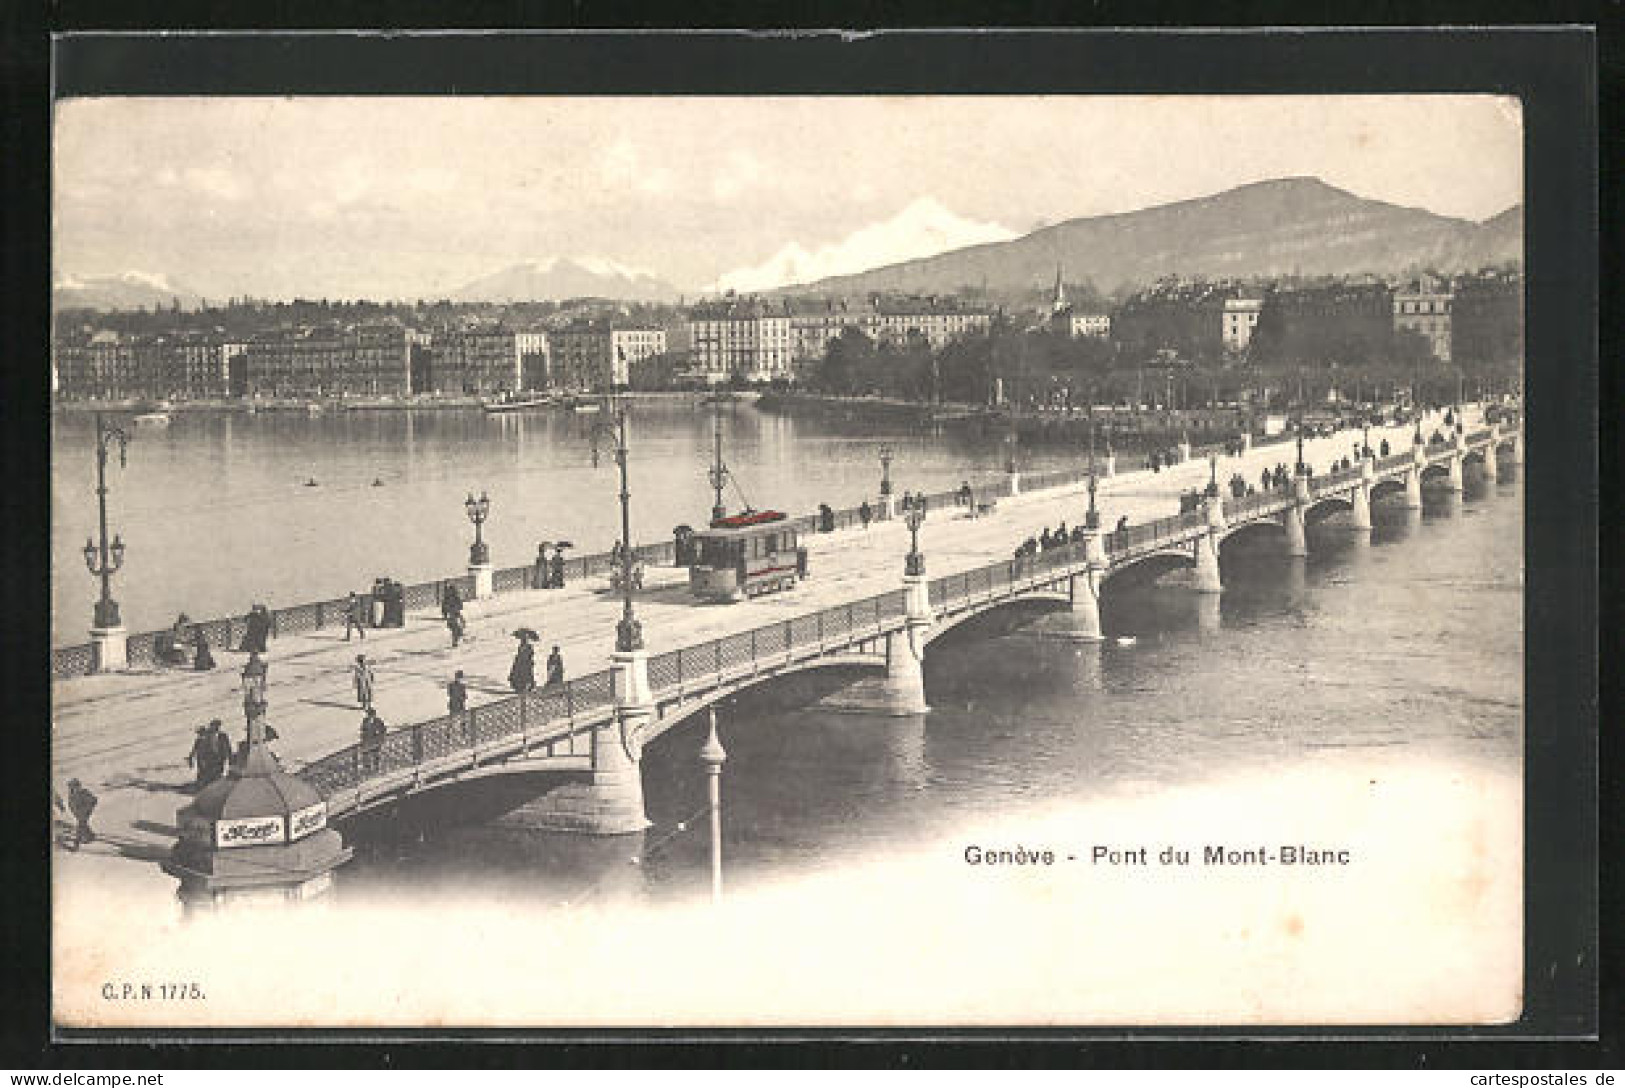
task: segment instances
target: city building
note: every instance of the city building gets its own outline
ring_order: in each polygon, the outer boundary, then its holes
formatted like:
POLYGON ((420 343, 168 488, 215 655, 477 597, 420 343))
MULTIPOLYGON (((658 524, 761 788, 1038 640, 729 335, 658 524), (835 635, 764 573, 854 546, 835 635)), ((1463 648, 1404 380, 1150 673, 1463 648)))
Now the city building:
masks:
POLYGON ((1112 330, 1112 322, 1109 314, 1097 313, 1070 313, 1068 321, 1068 334, 1074 338, 1109 338, 1112 330))
POLYGON ((1258 323, 1263 304, 1263 298, 1238 297, 1228 299, 1224 302, 1222 337, 1224 347, 1231 352, 1246 352, 1258 323))
POLYGON ((1235 284, 1168 278, 1129 297, 1112 316, 1112 332, 1128 358, 1144 360, 1156 357, 1175 357, 1188 361, 1219 358, 1224 352, 1226 302, 1241 295, 1241 288, 1235 284))
POLYGON ((1421 335, 1427 342, 1434 358, 1444 364, 1452 360, 1451 314, 1454 297, 1452 292, 1432 276, 1424 276, 1393 294, 1393 324, 1396 332, 1408 330, 1421 335))
POLYGON ((1306 365, 1357 364, 1389 356, 1392 347, 1394 293, 1385 283, 1371 282, 1349 282, 1267 291, 1253 338, 1254 353, 1265 359, 1306 365))
POLYGON ((1452 359, 1465 368, 1504 367, 1521 368, 1524 354, 1523 277, 1519 271, 1489 271, 1458 277, 1454 286, 1452 312, 1452 359))
POLYGON ((514 392, 523 387, 523 360, 516 332, 503 325, 435 331, 432 340, 433 358, 430 391, 468 394, 486 396, 514 392))

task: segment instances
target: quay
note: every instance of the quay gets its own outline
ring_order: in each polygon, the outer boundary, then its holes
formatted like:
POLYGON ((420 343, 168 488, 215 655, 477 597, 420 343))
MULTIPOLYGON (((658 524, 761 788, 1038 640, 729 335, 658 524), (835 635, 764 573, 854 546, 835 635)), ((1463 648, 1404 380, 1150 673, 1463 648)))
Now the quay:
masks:
MULTIPOLYGON (((557 828, 614 834, 646 827, 638 762, 644 747, 720 698, 792 674, 835 665, 866 674, 850 688, 849 707, 893 714, 925 712, 922 660, 931 642, 967 619, 1017 601, 1050 600, 1063 604, 1068 638, 1100 640, 1099 595, 1109 579, 1191 568, 1195 592, 1221 593, 1220 554, 1230 541, 1261 532, 1284 537, 1289 560, 1308 554, 1307 524, 1340 513, 1354 532, 1371 530, 1371 503, 1391 493, 1419 509, 1425 480, 1460 491, 1468 464, 1493 480, 1501 456, 1522 461, 1522 431, 1483 422, 1481 411, 1469 408, 1461 430, 1439 445, 1415 442, 1411 425, 1370 428, 1368 443, 1390 442, 1390 456, 1363 458, 1348 469, 1294 476, 1287 488, 1236 498, 1208 498, 1199 510, 1170 514, 1179 495, 1208 485, 1216 467, 1192 458, 1160 472, 1113 473, 1105 462, 1094 494, 1100 525, 1076 543, 1013 560, 1012 548, 1046 527, 1085 525, 1088 482, 1032 490, 1012 472, 993 512, 980 516, 948 502, 933 506, 918 531, 924 571, 904 572, 911 534, 901 518, 805 536, 811 575, 793 589, 731 605, 705 605, 691 598, 684 569, 649 566, 635 605, 648 648, 617 652, 614 634, 622 603, 605 576, 578 578, 563 588, 479 593, 465 605, 469 636, 454 650, 437 608, 409 607, 404 627, 369 629, 365 638, 347 642, 338 626, 285 634, 270 643, 267 719, 277 727, 277 757, 325 799, 329 818, 344 818, 423 791, 492 774, 542 775, 537 804, 557 828), (564 686, 515 696, 505 682, 519 626, 540 632, 540 654, 558 644, 571 677, 564 686), (363 652, 377 671, 375 704, 391 730, 375 747, 363 748, 349 666, 363 652), (461 668, 470 693, 468 713, 447 715, 445 685, 461 668)), ((79 778, 102 796, 96 829, 123 856, 155 861, 175 840, 174 816, 191 775, 184 762, 196 728, 217 717, 234 736, 240 733, 238 655, 223 655, 215 672, 126 671, 73 677, 53 683, 53 775, 79 778)), ((1256 480, 1263 469, 1296 458, 1291 445, 1271 445, 1217 458, 1217 477, 1256 480)), ((1359 430, 1302 441, 1304 463, 1323 466, 1347 455, 1359 430)))

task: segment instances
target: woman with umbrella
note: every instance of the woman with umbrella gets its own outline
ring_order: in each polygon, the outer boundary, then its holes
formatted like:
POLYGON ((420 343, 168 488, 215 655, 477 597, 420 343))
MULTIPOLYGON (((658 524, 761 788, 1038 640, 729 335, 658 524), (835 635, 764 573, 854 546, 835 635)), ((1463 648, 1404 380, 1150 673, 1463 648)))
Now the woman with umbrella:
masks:
POLYGON ((552 588, 564 588, 564 550, 574 546, 572 542, 565 540, 560 540, 554 546, 555 550, 551 558, 551 582, 552 588))
POLYGON ((512 633, 520 641, 508 677, 510 687, 517 693, 525 693, 535 689, 535 668, 533 642, 539 641, 539 635, 533 630, 527 627, 520 627, 512 633))

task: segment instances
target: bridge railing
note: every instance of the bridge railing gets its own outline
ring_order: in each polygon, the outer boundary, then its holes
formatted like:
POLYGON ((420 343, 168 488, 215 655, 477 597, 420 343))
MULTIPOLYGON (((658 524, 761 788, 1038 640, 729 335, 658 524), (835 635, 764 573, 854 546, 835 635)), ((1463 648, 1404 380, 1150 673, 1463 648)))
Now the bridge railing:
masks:
POLYGON ((367 784, 397 780, 405 773, 418 773, 424 766, 460 756, 459 766, 477 761, 479 750, 521 738, 533 742, 567 736, 581 719, 596 720, 614 703, 612 671, 602 670, 553 687, 503 698, 461 712, 391 730, 376 741, 356 743, 306 765, 297 774, 327 799, 331 815, 340 815, 362 802, 367 784))
POLYGON ((1206 514, 1201 509, 1163 518, 1152 522, 1133 525, 1106 535, 1104 539, 1105 550, 1110 558, 1128 558, 1188 538, 1192 530, 1206 524, 1206 514))
MULTIPOLYGON (((346 598, 335 598, 272 609, 270 637, 298 634, 344 624, 346 598)), ((474 577, 465 574, 403 586, 405 610, 418 611, 438 607, 446 585, 455 585, 464 601, 473 598, 474 577)), ((89 643, 53 648, 49 659, 53 680, 88 674, 94 661, 89 643)), ((239 646, 246 631, 245 618, 240 616, 190 622, 188 626, 201 628, 212 651, 239 646)), ((534 563, 493 570, 493 591, 499 594, 535 589, 540 585, 538 566, 534 563)), ((172 629, 166 628, 131 635, 127 641, 129 664, 139 669, 158 665, 157 645, 172 629)), ((566 583, 609 574, 612 554, 605 552, 567 558, 563 570, 566 583)), ((667 540, 635 546, 634 557, 648 565, 665 566, 675 563, 675 542, 667 540)), ((862 503, 833 512, 833 528, 839 530, 862 526, 862 503)), ((1027 486, 1035 489, 1062 485, 1087 477, 1074 471, 1044 474, 1027 486)), ((955 505, 956 489, 927 494, 928 509, 937 510, 955 505)), ((816 513, 793 518, 789 523, 805 534, 821 531, 821 520, 816 513)), ((1002 481, 996 485, 979 478, 972 492, 977 496, 1002 494, 1002 481)), ((364 618, 373 610, 373 593, 357 593, 364 618)), ((878 513, 878 499, 870 499, 871 519, 878 513)))
POLYGON ((1414 456, 1410 451, 1379 458, 1376 465, 1377 471, 1382 472, 1390 471, 1394 469, 1408 466, 1413 462, 1414 456))
POLYGON ((1311 479, 1311 494, 1320 494, 1341 489, 1361 479, 1364 473, 1360 465, 1354 465, 1345 469, 1339 469, 1311 479))
POLYGON ((1286 490, 1273 490, 1224 500, 1223 511, 1227 521, 1238 521, 1260 516, 1277 511, 1291 505, 1294 500, 1290 492, 1286 490))

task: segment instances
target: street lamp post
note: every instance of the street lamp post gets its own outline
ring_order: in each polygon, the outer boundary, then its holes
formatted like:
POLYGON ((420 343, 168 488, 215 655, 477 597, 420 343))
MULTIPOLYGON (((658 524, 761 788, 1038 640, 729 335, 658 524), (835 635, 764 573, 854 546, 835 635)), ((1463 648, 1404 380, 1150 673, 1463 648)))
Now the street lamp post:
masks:
POLYGON ((1090 530, 1099 529, 1100 517, 1096 504, 1097 474, 1095 456, 1095 427, 1093 409, 1093 393, 1092 388, 1089 392, 1087 404, 1089 435, 1089 469, 1088 490, 1089 504, 1085 519, 1085 527, 1090 530))
POLYGON ((108 537, 106 469, 110 445, 117 442, 120 467, 125 468, 129 436, 122 428, 106 426, 101 413, 96 413, 97 490, 99 525, 99 544, 88 540, 83 553, 91 576, 100 578, 100 597, 93 608, 93 628, 105 630, 121 627, 119 607, 111 594, 110 579, 122 566, 125 548, 120 536, 115 534, 110 544, 108 537))
POLYGON ((265 739, 263 723, 267 707, 266 690, 268 675, 268 666, 257 653, 252 651, 240 674, 243 694, 243 705, 250 744, 263 743, 265 739))
POLYGON ((723 496, 724 489, 730 477, 729 470, 723 460, 722 449, 722 414, 721 403, 719 399, 714 406, 713 420, 714 426, 714 462, 708 473, 708 477, 714 492, 714 503, 712 511, 712 522, 719 521, 727 516, 723 496))
POLYGON ((1210 481, 1207 486, 1206 493, 1209 497, 1217 497, 1220 493, 1220 491, 1216 476, 1218 459, 1218 452, 1210 452, 1209 458, 1210 464, 1210 481))
POLYGON ((621 519, 620 550, 620 575, 623 609, 616 628, 616 651, 626 653, 644 650, 640 623, 635 617, 632 599, 632 586, 635 564, 630 531, 630 497, 628 471, 627 410, 624 405, 615 404, 608 414, 612 422, 595 424, 592 434, 594 464, 597 464, 597 441, 602 430, 609 430, 616 441, 614 453, 619 475, 619 495, 621 519))
POLYGON ((475 538, 470 550, 470 566, 484 565, 489 563, 489 547, 483 540, 482 527, 489 515, 490 501, 486 492, 482 491, 477 500, 471 492, 465 500, 465 512, 475 528, 475 538))
POLYGON ((884 497, 892 494, 892 485, 889 474, 890 466, 895 455, 894 447, 888 443, 882 443, 879 448, 879 458, 882 468, 883 474, 880 486, 880 495, 884 497))
POLYGON ((918 550, 918 533, 926 517, 926 509, 922 503, 911 503, 905 514, 905 523, 911 534, 911 547, 905 561, 905 576, 922 577, 925 573, 925 558, 918 550))
POLYGON ((1297 475, 1301 476, 1305 474, 1306 467, 1303 456, 1304 448, 1304 422, 1300 411, 1296 426, 1296 461, 1295 470, 1297 475))

